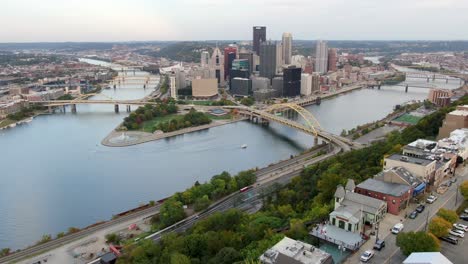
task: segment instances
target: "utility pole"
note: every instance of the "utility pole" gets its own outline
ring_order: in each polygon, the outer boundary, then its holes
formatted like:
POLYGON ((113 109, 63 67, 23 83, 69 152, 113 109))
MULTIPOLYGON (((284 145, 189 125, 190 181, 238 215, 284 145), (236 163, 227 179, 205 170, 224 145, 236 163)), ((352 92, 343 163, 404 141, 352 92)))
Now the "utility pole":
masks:
POLYGON ((427 231, 429 216, 429 214, 430 210, 428 209, 426 218, 425 229, 425 233, 427 231))

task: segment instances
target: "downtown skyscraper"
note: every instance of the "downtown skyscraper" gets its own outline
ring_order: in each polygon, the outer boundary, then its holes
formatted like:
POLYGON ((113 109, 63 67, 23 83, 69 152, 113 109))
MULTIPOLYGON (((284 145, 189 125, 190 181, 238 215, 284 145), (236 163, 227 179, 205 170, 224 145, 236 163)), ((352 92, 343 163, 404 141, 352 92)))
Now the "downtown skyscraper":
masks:
POLYGON ((277 69, 277 63, 278 45, 274 42, 269 41, 267 42, 262 42, 260 46, 260 75, 261 77, 265 77, 271 79, 275 76, 277 69))
POLYGON ((261 43, 266 41, 266 27, 262 26, 254 26, 253 29, 253 50, 258 56, 260 53, 260 45, 261 43))
POLYGON ((282 48, 283 64, 289 65, 290 63, 291 65, 292 51, 292 34, 290 33, 283 33, 282 38, 282 48))
POLYGON ((328 46, 326 41, 318 40, 316 45, 315 68, 315 72, 318 72, 322 74, 327 73, 328 69, 328 46))

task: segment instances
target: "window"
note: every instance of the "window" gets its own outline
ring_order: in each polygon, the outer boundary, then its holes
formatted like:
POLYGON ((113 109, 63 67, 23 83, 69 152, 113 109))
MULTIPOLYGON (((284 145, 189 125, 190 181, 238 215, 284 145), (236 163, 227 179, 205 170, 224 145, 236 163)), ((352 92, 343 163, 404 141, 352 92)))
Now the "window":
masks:
POLYGON ((348 231, 351 231, 352 227, 352 224, 350 223, 348 223, 348 231))
POLYGON ((336 198, 336 203, 339 203, 339 198, 336 198))
POLYGON ((334 218, 332 218, 332 225, 335 226, 336 224, 336 219, 334 218))
POLYGON ((383 200, 386 200, 386 197, 384 195, 383 200))

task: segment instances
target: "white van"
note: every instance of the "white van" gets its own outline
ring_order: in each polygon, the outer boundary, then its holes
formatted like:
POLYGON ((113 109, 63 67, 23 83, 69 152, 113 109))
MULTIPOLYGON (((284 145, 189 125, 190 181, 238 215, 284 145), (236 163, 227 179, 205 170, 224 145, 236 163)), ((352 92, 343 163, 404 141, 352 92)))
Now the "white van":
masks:
POLYGON ((397 234, 401 231, 403 230, 404 226, 402 223, 397 223, 391 230, 391 231, 393 234, 397 234))

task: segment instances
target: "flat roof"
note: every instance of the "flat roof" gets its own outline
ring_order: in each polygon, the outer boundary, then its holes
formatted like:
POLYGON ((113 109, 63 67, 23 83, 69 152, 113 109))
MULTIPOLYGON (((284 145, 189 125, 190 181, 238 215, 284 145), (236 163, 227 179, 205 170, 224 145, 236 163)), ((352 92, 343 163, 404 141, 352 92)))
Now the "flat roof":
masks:
POLYGON ((454 264, 442 254, 439 252, 415 252, 408 256, 403 262, 403 264, 454 264))
POLYGON ((297 261, 293 263, 314 264, 318 264, 323 263, 331 257, 331 255, 309 244, 296 240, 286 237, 285 237, 271 248, 266 251, 260 256, 260 260, 264 263, 272 264, 277 263, 285 263, 292 262, 292 260, 297 261))
POLYGON ((374 178, 370 178, 357 185, 357 187, 367 190, 373 191, 398 197, 401 196, 410 190, 410 186, 396 183, 391 183, 373 179, 374 178))
POLYGON ((417 158, 399 154, 394 154, 390 156, 387 159, 404 162, 416 164, 426 166, 433 162, 433 160, 429 160, 417 158), (400 159, 402 158, 403 156, 405 160, 400 159))

